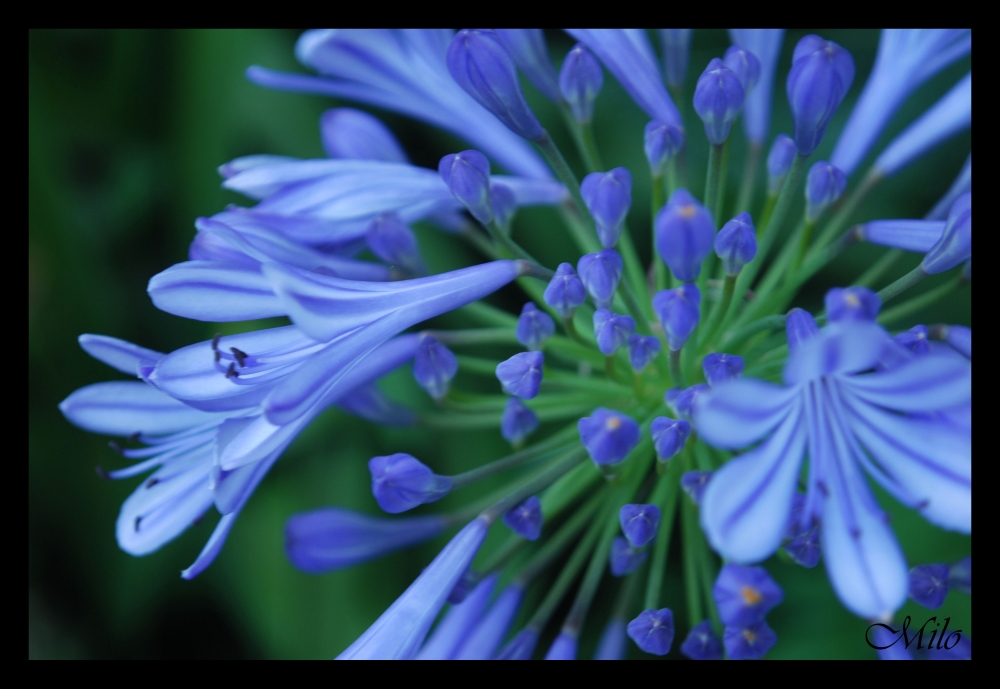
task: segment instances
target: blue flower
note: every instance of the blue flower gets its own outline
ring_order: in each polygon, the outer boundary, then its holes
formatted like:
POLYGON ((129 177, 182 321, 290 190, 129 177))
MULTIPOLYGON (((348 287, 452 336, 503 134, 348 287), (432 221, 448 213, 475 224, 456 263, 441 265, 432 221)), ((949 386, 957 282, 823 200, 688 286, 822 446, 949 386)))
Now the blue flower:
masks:
POLYGON ((713 587, 712 594, 718 608, 720 618, 725 626, 750 627, 763 620, 770 611, 784 599, 782 590, 762 567, 749 567, 736 564, 728 564, 723 566, 713 587))
POLYGON ((619 519, 623 533, 630 545, 634 548, 642 548, 654 538, 660 521, 661 515, 660 509, 656 505, 642 504, 626 504, 619 509, 619 519))
POLYGON ((964 532, 971 531, 971 430, 953 416, 931 412, 965 407, 971 400, 971 369, 957 358, 927 355, 875 373, 870 373, 890 338, 874 322, 842 320, 809 337, 789 319, 791 354, 784 374, 785 388, 745 378, 721 384, 696 401, 694 414, 699 435, 719 447, 738 448, 764 438, 763 443, 718 469, 708 486, 702 506, 702 524, 713 546, 727 559, 743 564, 764 559, 781 544, 805 451, 810 455, 807 501, 801 519, 822 523, 824 559, 835 590, 848 609, 867 618, 887 617, 903 603, 908 586, 903 555, 865 480, 863 471, 871 475, 883 488, 939 526, 964 532))
POLYGON ((746 627, 725 627, 723 642, 729 658, 733 660, 754 660, 762 658, 777 642, 777 636, 766 622, 762 621, 752 626, 746 627))
POLYGON ((771 195, 779 193, 790 170, 797 153, 794 140, 785 134, 778 134, 773 142, 767 158, 768 181, 768 190, 771 195))
POLYGON ((652 171, 656 175, 662 174, 665 164, 677 154, 684 146, 684 135, 682 130, 673 125, 653 120, 646 125, 644 132, 644 151, 652 171))
POLYGON ((447 394, 451 381, 457 373, 458 365, 455 355, 432 336, 426 335, 422 337, 414 359, 413 371, 414 377, 423 389, 436 400, 441 400, 447 394))
POLYGON ((714 473, 710 471, 688 471, 682 475, 680 484, 682 489, 684 490, 695 504, 701 504, 705 490, 714 473))
POLYGON ((613 297, 621 278, 623 267, 622 257, 613 249, 605 249, 598 252, 584 255, 579 259, 577 270, 582 283, 598 308, 610 308, 613 297))
POLYGON ((539 91, 547 98, 555 102, 561 101, 557 75, 548 53, 548 50, 542 29, 495 29, 494 33, 518 67, 539 91))
POLYGON ((811 220, 816 220, 824 210, 838 200, 846 188, 847 180, 845 173, 826 161, 821 161, 814 164, 808 172, 806 183, 807 217, 811 220))
POLYGON ((749 213, 743 212, 727 222, 715 237, 714 242, 714 248, 716 253, 722 261, 727 276, 737 276, 743 266, 753 260, 756 256, 758 247, 756 237, 756 231, 749 213))
POLYGON ((665 290, 657 293, 653 299, 653 308, 663 328, 670 349, 676 351, 681 349, 697 326, 700 318, 699 312, 700 292, 694 284, 686 284, 675 289, 665 290))
POLYGON ((419 660, 448 660, 453 659, 468 635, 478 622, 488 603, 490 597, 497 584, 498 575, 493 574, 486 577, 459 603, 452 606, 423 645, 414 659, 419 660))
POLYGON ((590 51, 582 44, 577 43, 568 53, 562 66, 559 77, 559 91, 569 105, 574 118, 580 123, 589 123, 593 115, 593 104, 603 85, 603 74, 600 64, 590 51))
POLYGON ((605 173, 595 172, 586 176, 581 184, 580 191, 583 199, 595 221, 598 236, 604 248, 609 249, 614 247, 621 233, 623 223, 631 205, 632 178, 627 169, 620 167, 605 173))
POLYGON ((725 381, 739 378, 745 368, 745 363, 742 357, 723 353, 713 353, 705 356, 702 364, 703 370, 707 383, 711 386, 715 386, 725 381))
POLYGON ((503 515, 503 523, 520 536, 532 542, 540 538, 543 522, 542 506, 537 496, 532 496, 503 515))
POLYGON ((527 352, 517 354, 497 366, 496 374, 504 392, 525 399, 533 399, 538 393, 542 378, 542 367, 544 360, 544 355, 540 352, 527 352))
POLYGON ((493 604, 468 635, 454 656, 458 660, 485 660, 492 659, 500 643, 506 635, 523 601, 524 589, 520 583, 515 582, 505 588, 493 604))
POLYGON ((489 162, 483 154, 473 149, 456 154, 445 155, 439 162, 438 171, 450 191, 479 222, 486 224, 493 220, 493 206, 490 194, 490 169, 489 162))
POLYGON ((694 95, 694 109, 703 122, 706 136, 711 144, 718 146, 723 144, 728 137, 732 124, 742 107, 745 97, 745 89, 739 77, 718 58, 713 58, 699 78, 694 95))
POLYGON ((655 222, 656 249, 659 255, 677 279, 686 282, 696 280, 700 271, 702 262, 712 250, 715 233, 715 226, 711 214, 706 207, 699 203, 685 189, 678 189, 657 216, 655 222))
POLYGON ((585 302, 586 296, 584 285, 572 267, 569 263, 562 263, 558 266, 554 276, 546 288, 543 295, 545 303, 557 311, 559 315, 565 318, 571 317, 576 308, 585 302))
POLYGON ((630 363, 634 371, 638 373, 644 370, 652 361, 661 350, 660 340, 652 336, 645 336, 635 333, 628 337, 628 347, 630 363))
POLYGON ((621 347, 625 345, 633 334, 635 329, 635 322, 633 318, 616 314, 606 309, 600 308, 595 311, 593 318, 594 331, 599 350, 606 356, 611 356, 621 347))
POLYGON ((609 558, 610 571, 614 577, 622 577, 634 572, 645 562, 649 555, 649 551, 645 549, 638 549, 632 546, 625 537, 616 537, 612 543, 609 558))
POLYGON ((550 316, 537 308, 533 303, 527 302, 523 307, 516 326, 516 337, 518 342, 531 350, 539 350, 547 339, 553 336, 555 331, 555 324, 550 316))
POLYGON ((674 627, 672 611, 667 608, 657 610, 645 610, 627 625, 628 635, 642 651, 659 656, 666 655, 670 650, 674 636, 674 627))
POLYGON ((516 397, 510 397, 507 401, 501 420, 501 435, 509 442, 516 445, 520 444, 525 438, 537 429, 539 422, 537 415, 516 397))
POLYGON ((863 240, 877 244, 925 254, 922 266, 925 272, 932 274, 949 270, 971 258, 971 192, 965 192, 956 198, 949 210, 946 221, 934 220, 878 220, 865 223, 856 229, 857 235, 863 240))
POLYGON ((389 456, 373 457, 368 463, 371 476, 372 491, 379 505, 384 511, 395 514, 411 509, 419 505, 437 501, 446 495, 452 488, 451 478, 434 474, 430 468, 412 456, 404 453, 397 453, 389 456))
POLYGON ((665 417, 656 417, 652 422, 650 429, 658 459, 664 462, 677 455, 683 448, 691 430, 690 422, 683 420, 676 420, 665 417))
POLYGON ((688 67, 692 29, 659 29, 664 58, 666 81, 673 89, 683 85, 688 67))
POLYGON ((393 134, 381 121, 366 112, 352 108, 331 108, 322 114, 320 124, 323 147, 328 156, 335 159, 381 160, 390 162, 409 163, 408 158, 393 134))
POLYGON ((612 465, 621 462, 638 443, 640 436, 640 429, 637 423, 628 416, 619 412, 599 407, 588 417, 581 418, 578 423, 580 439, 595 464, 602 465, 612 465))
POLYGON ((922 606, 933 609, 939 608, 943 603, 949 589, 949 568, 946 564, 939 564, 919 565, 911 568, 909 574, 909 596, 922 606))
POLYGON ((556 638, 546 655, 544 660, 575 660, 577 654, 578 640, 576 636, 563 631, 556 638))
POLYGON ((712 630, 711 624, 707 619, 693 626, 680 648, 682 654, 686 657, 693 660, 721 660, 723 656, 723 648, 722 643, 712 630))
POLYGON ((744 128, 748 139, 753 146, 762 147, 769 134, 774 78, 784 36, 784 29, 729 29, 730 37, 734 45, 749 50, 759 61, 759 76, 756 86, 746 94, 743 110, 744 128))
POLYGON ((834 42, 824 40, 816 35, 808 35, 801 39, 794 50, 792 67, 787 79, 786 90, 794 124, 794 138, 799 155, 807 156, 817 148, 834 113, 852 84, 855 73, 854 61, 850 53, 834 42))

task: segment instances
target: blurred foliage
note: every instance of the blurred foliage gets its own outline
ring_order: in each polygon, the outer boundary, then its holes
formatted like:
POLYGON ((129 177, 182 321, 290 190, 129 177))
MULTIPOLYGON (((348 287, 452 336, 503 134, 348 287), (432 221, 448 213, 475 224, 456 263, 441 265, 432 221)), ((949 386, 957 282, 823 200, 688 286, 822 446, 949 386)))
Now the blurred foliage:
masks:
MULTIPOLYGON (((403 450, 429 461, 441 473, 453 473, 504 454, 505 447, 496 431, 448 433, 377 428, 330 410, 292 445, 245 509, 215 565, 192 583, 177 574, 193 560, 214 526, 214 514, 154 555, 136 559, 117 549, 112 528, 121 502, 134 488, 136 481, 100 482, 95 465, 121 466, 103 438, 74 429, 59 413, 56 404, 80 386, 118 376, 80 351, 75 338, 83 331, 113 335, 164 351, 211 337, 217 327, 172 317, 153 308, 144 292, 148 277, 185 257, 194 218, 247 200, 221 189, 215 167, 241 154, 268 153, 308 157, 323 156, 316 124, 329 99, 267 91, 245 81, 243 71, 251 64, 298 71, 293 55, 295 31, 33 31, 29 37, 29 657, 334 657, 365 629, 431 559, 443 540, 357 568, 319 577, 302 574, 287 564, 282 545, 283 522, 293 513, 333 504, 373 513, 366 459, 403 450)), ((774 559, 767 565, 787 595, 769 619, 781 639, 771 658, 872 658, 863 638, 867 624, 846 612, 831 593, 823 568, 806 570, 774 559)), ((596 133, 607 167, 626 165, 636 180, 630 225, 644 257, 648 256, 649 190, 641 144, 645 116, 609 76, 596 107, 596 133)), ((948 187, 971 148, 967 131, 881 185, 860 208, 857 219, 922 216, 948 187)), ((971 539, 943 532, 881 494, 911 563, 950 562, 970 553, 971 539)), ((514 231, 528 249, 550 264, 576 258, 554 211, 534 208, 519 215, 514 231)), ((416 164, 434 167, 441 155, 466 147, 455 138, 405 118, 382 113, 416 164)), ((878 34, 872 31, 824 32, 854 54, 859 76, 814 159, 828 155, 872 65, 878 34)), ((850 282, 882 249, 857 246, 806 286, 799 304, 816 309, 827 286, 850 282)), ((970 68, 968 59, 945 70, 913 95, 874 148, 881 148, 970 68)), ((473 253, 432 229, 420 227, 418 233, 432 269, 443 270, 477 260, 473 253)), ((707 145, 687 102, 689 182, 696 193, 703 184, 707 145)), ((971 301, 967 288, 912 322, 971 323, 971 301)), ((697 31, 687 83, 728 45, 724 31, 697 31)), ((783 84, 794 44, 804 32, 789 32, 780 64, 772 132, 791 130, 783 84)), ((396 398, 418 406, 427 402, 404 369, 390 376, 384 387, 396 398)), ((953 616, 952 627, 971 633, 970 599, 951 593, 938 617, 953 616)), ((746 144, 737 124, 729 175, 730 195, 737 189, 746 144)), ((580 649, 584 657, 594 648, 607 602, 598 601, 580 649)), ((669 570, 666 592, 671 608, 685 610, 679 571, 669 570)), ((558 121, 556 109, 528 86, 527 94, 543 121, 558 121)), ((524 299, 511 287, 496 298, 513 311, 524 299)), ((554 55, 563 55, 572 41, 556 32, 549 34, 554 55)), ((553 126, 555 138, 576 165, 567 133, 553 126)), ((933 614, 910 603, 901 612, 921 621, 933 614)), ((445 498, 443 510, 463 504, 471 495, 445 498)), ((899 276, 918 261, 913 258, 896 266, 899 276)), ((477 498, 492 486, 466 489, 477 498)), ((459 387, 485 384, 459 378, 459 387)))

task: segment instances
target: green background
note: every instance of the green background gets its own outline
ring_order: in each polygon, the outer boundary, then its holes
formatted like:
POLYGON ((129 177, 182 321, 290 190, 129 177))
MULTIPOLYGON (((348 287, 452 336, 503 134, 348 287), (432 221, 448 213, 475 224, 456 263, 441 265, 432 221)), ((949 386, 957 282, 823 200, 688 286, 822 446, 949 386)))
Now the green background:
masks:
MULTIPOLYGON (((165 352, 212 336, 218 328, 157 312, 144 292, 149 276, 185 258, 194 218, 250 201, 221 189, 215 167, 239 155, 266 153, 321 158, 317 121, 330 99, 269 91, 247 83, 242 74, 250 64, 301 72, 292 55, 297 33, 289 31, 29 31, 29 560, 29 657, 334 657, 368 626, 433 557, 442 540, 353 569, 317 577, 298 572, 287 563, 282 546, 282 527, 290 514, 334 504, 375 513, 365 461, 373 455, 405 451, 432 462, 438 472, 453 473, 503 455, 506 447, 495 431, 442 433, 416 429, 384 430, 331 410, 305 430, 247 505, 216 563, 192 583, 181 580, 178 572, 192 562, 214 526, 214 514, 150 557, 134 558, 117 549, 112 528, 120 505, 138 481, 99 481, 93 467, 123 465, 103 438, 76 429, 59 414, 56 404, 83 384, 122 377, 81 352, 75 338, 85 332, 113 335, 165 352)), ((866 623, 846 612, 832 595, 822 566, 810 571, 772 559, 767 567, 784 588, 787 600, 768 617, 780 640, 770 658, 873 658, 863 639, 866 623)), ((648 257, 649 193, 641 144, 646 117, 607 73, 595 116, 597 138, 607 167, 626 165, 636 178, 631 226, 644 258, 648 257)), ((921 217, 948 187, 971 149, 971 133, 958 135, 876 189, 855 219, 921 217)), ((911 564, 953 561, 971 552, 971 539, 941 531, 881 494, 911 564)), ((515 222, 515 236, 547 264, 577 259, 553 211, 524 211, 515 222)), ((821 32, 853 52, 859 75, 813 160, 827 157, 873 63, 878 34, 872 31, 821 32)), ((434 167, 441 155, 466 148, 460 141, 410 119, 383 114, 416 164, 434 167)), ((875 153, 971 68, 967 57, 918 88, 874 147, 875 153)), ((798 303, 816 309, 827 287, 851 282, 883 249, 857 246, 808 284, 798 303)), ((430 228, 416 228, 431 270, 444 270, 478 260, 470 251, 430 228)), ((908 323, 971 323, 971 293, 965 288, 908 323)), ((706 63, 729 45, 724 31, 696 31, 687 84, 689 90, 706 63)), ((805 32, 788 32, 778 70, 772 133, 791 130, 783 84, 794 44, 805 32)), ((708 145, 686 104, 691 187, 700 194, 708 145)), ((528 98, 574 165, 578 162, 553 107, 527 86, 528 98)), ((937 616, 952 616, 951 627, 971 632, 971 599, 952 592, 937 616)), ((405 370, 391 376, 384 388, 398 399, 422 406, 426 401, 405 370)), ((734 195, 745 147, 740 123, 736 124, 728 193, 734 195)), ((582 657, 592 650, 607 605, 598 602, 581 644, 582 657)), ((671 607, 684 609, 679 582, 673 572, 666 588, 671 607)), ((572 42, 563 34, 549 34, 557 64, 572 42)), ((921 622, 932 614, 910 602, 899 612, 921 622)), ((509 289, 497 301, 516 310, 524 297, 509 289)), ((445 498, 443 510, 465 503, 467 496, 445 498)), ((917 263, 913 255, 897 265, 898 276, 917 263)), ((458 387, 483 384, 458 378, 458 387)), ((255 327, 242 323, 223 332, 255 327)))

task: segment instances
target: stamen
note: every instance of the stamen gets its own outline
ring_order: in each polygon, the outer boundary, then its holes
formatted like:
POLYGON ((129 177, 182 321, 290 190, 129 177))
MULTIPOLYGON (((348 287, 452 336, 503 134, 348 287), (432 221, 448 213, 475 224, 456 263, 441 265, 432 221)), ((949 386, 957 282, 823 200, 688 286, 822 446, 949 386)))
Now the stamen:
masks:
POLYGON ((137 533, 138 532, 141 520, 142 520, 142 516, 138 516, 135 518, 134 525, 134 529, 137 533))
POLYGON ((219 362, 221 358, 221 354, 219 350, 215 350, 214 353, 214 360, 217 364, 219 362))
POLYGON ((147 489, 151 488, 157 484, 158 482, 159 484, 159 479, 155 477, 151 477, 146 483, 145 486, 147 489))
POLYGON ((98 465, 94 467, 96 474, 103 480, 111 480, 112 477, 109 474, 102 466, 98 465))
POLYGON ((211 346, 213 350, 218 353, 218 345, 221 338, 221 333, 216 333, 212 341, 211 346))
POLYGON ((133 433, 128 437, 128 441, 134 442, 138 441, 141 435, 141 431, 137 431, 133 433))
POLYGON ((226 374, 226 378, 235 378, 239 377, 239 373, 235 369, 235 362, 231 362, 227 370, 226 374))
POLYGON ((743 586, 741 590, 741 595, 743 599, 748 606, 758 605, 763 599, 762 594, 755 588, 751 586, 743 586))
POLYGON ((245 360, 248 355, 239 349, 234 347, 230 347, 230 350, 233 354, 236 359, 238 364, 241 368, 245 368, 245 360))
POLYGON ((114 441, 109 441, 108 445, 111 449, 119 454, 124 455, 124 450, 118 442, 114 441))

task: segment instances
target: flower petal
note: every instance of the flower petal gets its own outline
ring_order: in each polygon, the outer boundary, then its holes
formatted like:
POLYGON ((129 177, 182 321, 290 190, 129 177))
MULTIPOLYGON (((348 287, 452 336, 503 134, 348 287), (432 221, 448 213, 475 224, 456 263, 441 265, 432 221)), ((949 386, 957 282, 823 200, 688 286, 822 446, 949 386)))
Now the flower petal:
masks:
POLYGON ((863 371, 874 367, 890 336, 877 324, 866 321, 842 321, 823 328, 818 336, 800 344, 790 355, 784 371, 784 381, 790 385, 831 375, 863 371))
POLYGON ((136 376, 139 363, 147 360, 156 361, 162 358, 163 354, 116 338, 100 335, 84 334, 79 336, 78 341, 82 348, 94 358, 126 374, 136 376))
POLYGON ((90 432, 119 436, 129 436, 136 432, 152 435, 162 435, 177 432, 210 421, 218 416, 194 409, 139 381, 115 381, 95 384, 80 388, 60 403, 60 410, 74 424, 90 432))
POLYGON ((754 379, 740 379, 725 382, 697 397, 693 414, 697 431, 708 442, 716 446, 733 449, 741 448, 760 439, 772 430, 789 412, 798 392, 795 388, 786 388, 754 379))
POLYGON ((857 396, 872 404, 901 412, 930 412, 971 403, 971 365, 958 357, 929 355, 913 359, 892 369, 869 375, 854 376, 842 379, 843 383, 857 396))
POLYGON ((154 304, 162 310, 175 315, 204 321, 225 322, 266 318, 285 314, 284 308, 258 268, 244 264, 219 261, 188 261, 173 266, 151 278, 147 290, 154 304))

